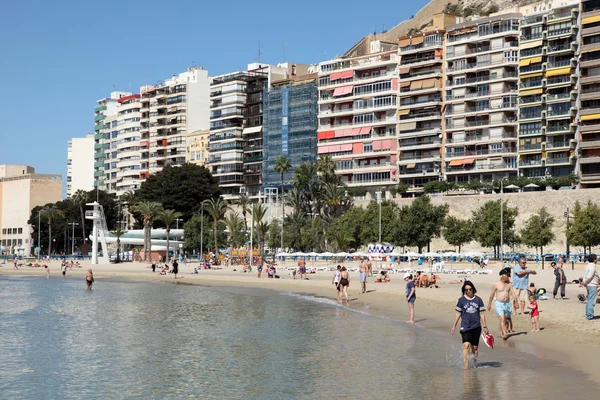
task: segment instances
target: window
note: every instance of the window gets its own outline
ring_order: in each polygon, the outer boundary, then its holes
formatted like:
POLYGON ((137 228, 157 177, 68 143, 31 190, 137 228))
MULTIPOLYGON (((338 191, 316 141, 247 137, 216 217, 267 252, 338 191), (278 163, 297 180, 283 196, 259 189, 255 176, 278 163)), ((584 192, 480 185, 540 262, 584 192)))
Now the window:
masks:
POLYGON ((367 113, 369 114, 365 114, 355 115, 353 118, 353 124, 358 124, 369 123, 373 122, 374 117, 374 113, 367 113))
POLYGON ((373 150, 372 142, 368 142, 370 143, 364 143, 363 146, 363 152, 365 153, 372 152, 373 150))
POLYGON ((22 234, 22 230, 23 232, 22 228, 18 228, 18 234, 22 234))

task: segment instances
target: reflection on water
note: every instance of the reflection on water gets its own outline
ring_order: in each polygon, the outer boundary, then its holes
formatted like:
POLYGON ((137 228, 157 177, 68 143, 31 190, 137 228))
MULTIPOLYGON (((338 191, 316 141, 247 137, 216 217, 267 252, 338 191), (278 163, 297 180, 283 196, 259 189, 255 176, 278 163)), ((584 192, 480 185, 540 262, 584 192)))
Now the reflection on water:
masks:
POLYGON ((379 398, 383 399, 426 398, 474 399, 559 398, 598 390, 596 386, 577 374, 526 353, 482 349, 479 360, 481 368, 465 371, 461 370, 461 349, 459 338, 440 334, 340 306, 329 300, 257 290, 207 288, 203 287, 99 280, 91 293, 86 291, 81 279, 0 278, 0 336, 0 392, 3 398, 206 398, 297 399, 330 398, 379 398))

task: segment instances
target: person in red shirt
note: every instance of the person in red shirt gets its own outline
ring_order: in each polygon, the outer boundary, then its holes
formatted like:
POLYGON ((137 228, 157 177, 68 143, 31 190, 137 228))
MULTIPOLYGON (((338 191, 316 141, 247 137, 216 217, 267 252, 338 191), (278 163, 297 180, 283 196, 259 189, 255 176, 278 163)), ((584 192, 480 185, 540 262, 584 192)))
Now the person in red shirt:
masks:
POLYGON ((536 298, 533 294, 529 296, 529 301, 530 303, 528 307, 531 310, 530 315, 531 320, 532 324, 532 332, 538 332, 540 331, 539 320, 539 308, 537 303, 536 298))

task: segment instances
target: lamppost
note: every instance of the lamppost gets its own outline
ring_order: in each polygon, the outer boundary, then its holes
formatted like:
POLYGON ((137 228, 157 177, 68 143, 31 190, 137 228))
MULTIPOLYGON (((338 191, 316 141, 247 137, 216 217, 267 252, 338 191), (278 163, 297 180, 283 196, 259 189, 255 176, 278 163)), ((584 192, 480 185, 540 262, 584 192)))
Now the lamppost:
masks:
MULTIPOLYGON (((570 219, 570 211, 568 207, 567 208, 566 212, 564 212, 564 217, 565 217, 567 221, 566 234, 566 253, 567 259, 570 259, 570 246, 569 239, 570 219)), ((572 270, 574 270, 574 260, 572 259, 571 258, 572 270)))
POLYGON ((381 187, 379 192, 377 192, 378 196, 379 208, 379 243, 383 242, 382 241, 382 196, 385 189, 385 187, 381 187))
POLYGON ((204 258, 203 255, 203 228, 204 214, 203 209, 204 211, 204 205, 206 201, 205 199, 201 204, 201 235, 200 252, 201 262, 202 262, 204 258))
POLYGON ((500 195, 501 193, 500 204, 500 238, 501 242, 500 245, 500 261, 502 265, 504 261, 503 242, 504 242, 503 231, 503 187, 504 179, 502 179, 500 183, 501 185, 501 190, 500 195))
POLYGON ((71 253, 73 256, 74 252, 74 232, 75 226, 77 226, 80 224, 74 222, 70 223, 67 224, 72 226, 72 249, 71 253))
POLYGON ((38 212, 38 230, 37 249, 38 249, 37 254, 38 252, 37 256, 38 262, 40 259, 41 246, 40 244, 41 226, 41 210, 39 211, 38 212))
POLYGON ((176 229, 180 229, 178 227, 179 224, 179 221, 183 221, 183 219, 181 218, 176 218, 176 229))
MULTIPOLYGON (((56 252, 56 238, 54 238, 52 239, 53 243, 53 247, 52 245, 54 252, 56 252)), ((52 251, 51 252, 52 254, 52 251)))

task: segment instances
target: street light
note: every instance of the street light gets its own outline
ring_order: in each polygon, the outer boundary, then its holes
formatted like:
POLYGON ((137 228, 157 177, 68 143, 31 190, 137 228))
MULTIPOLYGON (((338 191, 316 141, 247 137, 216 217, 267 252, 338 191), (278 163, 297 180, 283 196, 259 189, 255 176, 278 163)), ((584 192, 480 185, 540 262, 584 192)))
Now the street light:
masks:
MULTIPOLYGON (((52 239, 53 243, 53 246, 52 246, 54 250, 55 253, 56 251, 56 238, 54 238, 52 239)), ((52 254, 52 251, 51 252, 52 254)))
POLYGON ((380 191, 376 192, 378 193, 379 211, 379 243, 383 242, 382 241, 382 197, 384 190, 385 192, 385 187, 381 187, 380 191))
POLYGON ((71 253, 73 256, 74 252, 74 232, 75 226, 77 226, 80 224, 74 222, 70 223, 67 224, 72 226, 72 249, 71 253))
POLYGON ((39 211, 38 212, 38 239, 37 244, 38 252, 37 256, 38 262, 40 259, 41 246, 40 243, 41 225, 40 220, 41 222, 41 210, 39 211))
POLYGON ((504 257, 503 246, 504 241, 503 232, 503 185, 505 177, 500 182, 501 186, 501 190, 500 195, 501 193, 500 204, 500 237, 501 235, 500 241, 501 239, 500 248, 500 259, 501 265, 504 261, 504 257))
POLYGON ((180 229, 178 228, 179 222, 179 221, 183 221, 183 219, 181 218, 176 218, 176 229, 180 229))
POLYGON ((201 204, 201 241, 200 246, 201 244, 200 250, 201 262, 202 262, 204 258, 203 255, 203 228, 204 214, 203 209, 204 211, 204 205, 206 201, 205 199, 201 204))
MULTIPOLYGON (((570 211, 568 207, 567 208, 567 209, 565 213, 564 212, 564 216, 567 220, 566 239, 566 255, 568 259, 572 257, 570 257, 570 246, 569 239, 570 219, 570 211)), ((573 271, 574 269, 574 261, 575 260, 571 259, 572 269, 573 271)))

